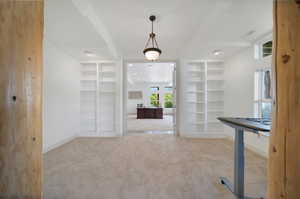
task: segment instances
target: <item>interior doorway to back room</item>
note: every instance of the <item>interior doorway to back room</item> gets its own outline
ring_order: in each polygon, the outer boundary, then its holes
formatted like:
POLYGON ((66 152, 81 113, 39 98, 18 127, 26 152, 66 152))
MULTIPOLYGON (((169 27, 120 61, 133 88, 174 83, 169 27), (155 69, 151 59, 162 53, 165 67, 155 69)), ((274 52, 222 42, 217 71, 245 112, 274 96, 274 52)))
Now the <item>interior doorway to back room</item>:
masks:
POLYGON ((127 63, 127 78, 126 80, 127 84, 126 91, 127 95, 126 106, 127 133, 166 134, 175 134, 176 124, 176 73, 175 75, 176 64, 171 62, 166 62, 162 63, 127 63))

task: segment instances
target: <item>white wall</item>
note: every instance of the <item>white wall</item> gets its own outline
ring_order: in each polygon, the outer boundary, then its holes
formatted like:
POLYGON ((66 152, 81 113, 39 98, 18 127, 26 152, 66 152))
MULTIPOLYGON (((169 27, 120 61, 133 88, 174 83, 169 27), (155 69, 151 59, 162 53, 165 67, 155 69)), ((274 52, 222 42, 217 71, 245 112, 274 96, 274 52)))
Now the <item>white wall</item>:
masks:
MULTIPOLYGON (((145 107, 146 106, 151 106, 150 101, 150 97, 152 93, 150 88, 154 86, 159 86, 160 88, 159 92, 160 96, 160 102, 163 107, 164 105, 164 97, 165 93, 169 93, 170 92, 166 92, 164 88, 167 86, 169 86, 169 83, 141 83, 129 84, 128 82, 128 88, 127 86, 128 91, 142 91, 143 93, 143 99, 127 99, 127 113, 130 114, 136 114, 136 107, 138 103, 143 103, 145 107)), ((164 114, 168 114, 172 113, 172 109, 166 108, 168 109, 164 108, 164 114)))
MULTIPOLYGON (((225 94, 224 98, 225 102, 224 111, 224 115, 230 117, 254 117, 254 73, 256 69, 260 69, 266 67, 271 67, 271 61, 270 57, 265 60, 258 60, 254 59, 254 47, 250 47, 230 58, 225 61, 225 94)), ((245 143, 248 147, 262 155, 267 156, 268 152, 268 138, 264 137, 259 137, 251 132, 245 132, 245 143)), ((227 127, 226 126, 225 130, 228 134, 234 135, 234 129, 227 127)))
POLYGON ((78 61, 66 54, 56 47, 49 41, 45 40, 44 43, 44 63, 43 102, 43 148, 44 152, 48 151, 68 141, 73 138, 79 133, 80 125, 79 119, 80 109, 80 66, 78 61))

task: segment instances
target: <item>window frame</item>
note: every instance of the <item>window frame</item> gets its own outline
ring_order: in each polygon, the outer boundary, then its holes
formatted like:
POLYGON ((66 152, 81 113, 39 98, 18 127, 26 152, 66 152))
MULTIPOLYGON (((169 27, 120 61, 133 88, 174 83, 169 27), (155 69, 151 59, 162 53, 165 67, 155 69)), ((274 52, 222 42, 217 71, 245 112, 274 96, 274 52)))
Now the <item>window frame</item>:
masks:
POLYGON ((164 93, 164 108, 173 108, 174 106, 173 99, 174 97, 172 92, 168 92, 164 93), (166 103, 168 102, 171 102, 172 106, 170 107, 166 107, 166 103), (171 96, 171 100, 166 100, 166 96, 169 95, 171 96))
MULTIPOLYGON (((272 54, 268 56, 263 57, 263 45, 268 42, 273 40, 273 35, 272 31, 269 31, 266 35, 259 39, 255 41, 254 48, 254 57, 259 63, 262 67, 256 70, 255 70, 254 74, 259 71, 265 71, 269 70, 271 73, 272 69, 271 67, 272 63, 272 54)), ((255 80, 255 74, 254 77, 254 88, 253 93, 254 91, 253 108, 253 113, 254 117, 258 117, 261 118, 263 113, 262 108, 263 103, 271 103, 272 106, 272 98, 270 99, 263 99, 262 97, 263 87, 261 86, 260 90, 260 94, 259 98, 256 99, 256 93, 255 89, 256 85, 255 80)), ((264 81, 262 77, 260 81, 264 81)), ((262 85, 262 82, 260 82, 260 85, 262 85)), ((271 91, 272 93, 272 89, 271 87, 271 91)))
MULTIPOLYGON (((270 31, 267 35, 262 38, 258 39, 255 43, 254 41, 254 58, 258 60, 264 60, 262 61, 268 60, 273 56, 271 55, 263 57, 263 45, 268 42, 271 41, 273 41, 272 31, 270 31)), ((273 46, 273 43, 272 44, 273 46)))
POLYGON ((261 58, 264 59, 268 57, 271 57, 273 53, 273 49, 272 51, 273 45, 273 40, 271 39, 269 40, 268 40, 265 42, 261 43, 261 47, 260 45, 261 51, 261 58), (271 50, 271 54, 264 56, 264 47, 265 49, 264 45, 268 43, 271 42, 272 44, 271 50))
POLYGON ((272 97, 270 98, 264 98, 263 95, 263 84, 264 79, 262 75, 264 73, 262 72, 270 71, 271 74, 271 67, 266 67, 262 69, 257 69, 254 74, 254 117, 261 118, 263 117, 263 113, 262 109, 263 103, 270 103, 272 106, 272 97), (256 74, 258 73, 259 74, 259 78, 258 76, 259 81, 257 85, 257 78, 256 74))
POLYGON ((150 93, 150 104, 156 107, 160 107, 161 103, 160 102, 160 87, 158 86, 151 86, 150 89, 151 93, 150 91, 151 95, 150 93), (155 101, 157 105, 157 106, 151 103, 153 102, 151 98, 154 93, 157 97, 157 99, 155 101), (156 91, 153 91, 153 88, 156 88, 156 91))

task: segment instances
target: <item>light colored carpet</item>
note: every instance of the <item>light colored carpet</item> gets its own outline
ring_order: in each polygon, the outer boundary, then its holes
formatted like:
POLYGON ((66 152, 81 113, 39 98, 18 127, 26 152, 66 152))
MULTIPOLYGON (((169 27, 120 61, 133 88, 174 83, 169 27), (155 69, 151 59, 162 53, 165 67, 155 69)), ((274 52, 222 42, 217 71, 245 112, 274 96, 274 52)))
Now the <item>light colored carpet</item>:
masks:
POLYGON ((164 115, 163 119, 136 119, 136 115, 128 115, 127 124, 128 132, 135 132, 152 131, 157 130, 164 131, 168 131, 173 130, 173 116, 171 115, 164 115))
MULTIPOLYGON (((78 138, 73 141, 44 155, 44 199, 51 199, 235 199, 219 182, 218 176, 228 176, 232 180, 233 166, 233 143, 227 140, 219 139, 189 139, 179 138, 172 135, 161 135, 135 134, 117 138, 78 138)), ((249 196, 264 196, 266 192, 266 168, 267 160, 247 150, 246 157, 246 191, 249 196)))

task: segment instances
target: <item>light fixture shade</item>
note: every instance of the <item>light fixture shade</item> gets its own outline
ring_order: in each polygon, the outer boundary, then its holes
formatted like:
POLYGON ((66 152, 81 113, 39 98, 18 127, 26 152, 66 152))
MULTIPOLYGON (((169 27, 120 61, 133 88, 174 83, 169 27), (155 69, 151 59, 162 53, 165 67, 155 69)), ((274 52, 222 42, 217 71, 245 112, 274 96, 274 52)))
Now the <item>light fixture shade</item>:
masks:
POLYGON ((152 14, 149 18, 152 24, 152 30, 149 36, 149 38, 147 42, 144 50, 143 51, 144 54, 147 60, 152 61, 158 60, 160 55, 162 52, 159 48, 155 37, 156 37, 155 33, 153 31, 153 21, 155 21, 156 17, 153 15, 152 14))
POLYGON ((146 59, 150 61, 154 61, 158 59, 161 53, 161 50, 157 48, 147 48, 142 52, 144 52, 146 59))

